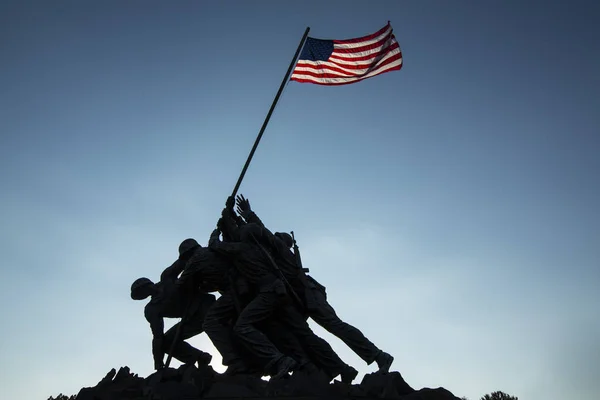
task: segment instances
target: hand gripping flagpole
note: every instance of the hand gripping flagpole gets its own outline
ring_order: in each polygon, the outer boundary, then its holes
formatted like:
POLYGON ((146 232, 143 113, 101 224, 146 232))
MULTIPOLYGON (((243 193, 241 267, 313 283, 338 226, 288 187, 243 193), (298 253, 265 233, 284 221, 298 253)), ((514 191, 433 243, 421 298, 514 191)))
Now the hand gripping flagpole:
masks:
POLYGON ((309 33, 310 27, 307 27, 300 42, 283 80, 265 119, 248 157, 232 193, 231 197, 235 197, 243 179, 254 154, 268 123, 276 105, 283 90, 296 63, 297 59, 309 33))

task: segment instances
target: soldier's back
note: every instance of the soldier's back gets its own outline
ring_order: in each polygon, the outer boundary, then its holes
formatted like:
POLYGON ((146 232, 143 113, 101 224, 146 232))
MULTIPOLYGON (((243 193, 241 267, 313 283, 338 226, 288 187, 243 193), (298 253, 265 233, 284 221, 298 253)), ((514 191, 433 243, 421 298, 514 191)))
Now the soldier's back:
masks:
POLYGON ((193 277, 197 277, 201 283, 215 288, 214 290, 220 290, 228 285, 227 275, 232 263, 228 259, 206 247, 198 247, 195 251, 188 262, 180 278, 180 281, 186 281, 193 277))

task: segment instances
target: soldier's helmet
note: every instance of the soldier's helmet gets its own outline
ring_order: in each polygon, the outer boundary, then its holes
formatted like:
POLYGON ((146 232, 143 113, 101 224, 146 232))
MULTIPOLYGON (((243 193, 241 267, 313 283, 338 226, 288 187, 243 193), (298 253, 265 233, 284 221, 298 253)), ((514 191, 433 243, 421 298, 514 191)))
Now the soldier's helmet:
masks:
POLYGON ((143 296, 143 291, 141 290, 142 288, 153 284, 153 283, 150 279, 143 277, 134 281, 131 286, 131 298, 134 300, 142 300, 148 296, 143 296))
POLYGON ((262 236, 262 228, 255 223, 249 223, 244 225, 239 228, 240 236, 240 241, 248 243, 254 243, 254 239, 261 242, 262 236))
POLYGON ((293 245, 293 239, 291 235, 285 232, 276 232, 274 235, 276 236, 284 242, 288 248, 291 248, 293 245))
POLYGON ((188 238, 183 241, 180 245, 178 250, 179 252, 180 257, 182 256, 189 251, 196 248, 200 246, 196 240, 191 238, 188 238))

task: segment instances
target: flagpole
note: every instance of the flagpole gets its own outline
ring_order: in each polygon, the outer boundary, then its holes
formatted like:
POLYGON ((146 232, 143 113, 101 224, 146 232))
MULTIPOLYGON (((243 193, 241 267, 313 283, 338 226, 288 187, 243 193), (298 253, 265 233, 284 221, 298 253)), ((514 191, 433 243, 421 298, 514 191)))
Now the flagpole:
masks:
MULTIPOLYGON (((310 27, 307 27, 304 33, 288 69, 265 119, 248 157, 239 177, 235 187, 232 193, 231 197, 235 197, 258 145, 272 114, 292 70, 295 65, 300 52, 309 33, 310 27)), ((171 344, 166 363, 164 368, 168 368, 172 359, 172 354, 175 346, 179 339, 181 332, 181 327, 186 321, 188 308, 185 312, 177 328, 173 342, 171 344)))
POLYGON ((289 76, 296 63, 298 57, 308 35, 310 27, 307 27, 304 33, 292 60, 290 64, 272 104, 269 110, 257 137, 239 177, 231 196, 235 197, 243 179, 254 154, 268 123, 285 85, 289 79, 289 76))

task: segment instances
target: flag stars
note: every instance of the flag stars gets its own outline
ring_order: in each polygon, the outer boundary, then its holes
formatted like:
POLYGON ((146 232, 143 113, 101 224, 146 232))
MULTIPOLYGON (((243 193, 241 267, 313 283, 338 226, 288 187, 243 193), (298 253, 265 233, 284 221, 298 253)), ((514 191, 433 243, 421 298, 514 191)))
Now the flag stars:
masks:
POLYGON ((307 37, 306 43, 300 56, 300 59, 304 60, 315 61, 324 61, 328 60, 332 53, 334 49, 334 45, 333 40, 328 40, 318 39, 307 37))

